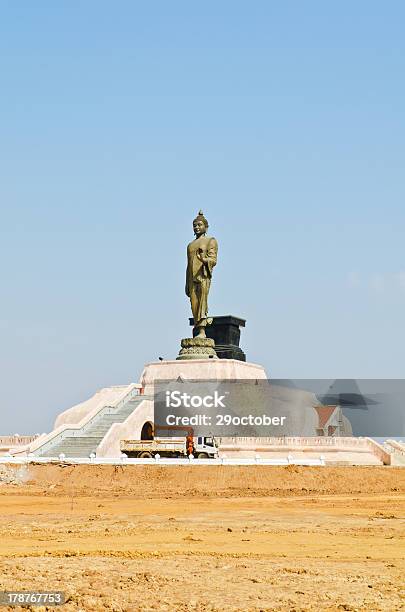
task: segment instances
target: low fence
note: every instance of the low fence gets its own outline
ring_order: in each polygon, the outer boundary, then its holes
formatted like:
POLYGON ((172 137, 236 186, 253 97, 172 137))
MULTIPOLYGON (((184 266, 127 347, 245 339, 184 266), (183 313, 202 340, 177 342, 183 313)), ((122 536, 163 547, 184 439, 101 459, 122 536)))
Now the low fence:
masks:
POLYGON ((278 437, 221 437, 221 445, 231 445, 237 447, 255 446, 256 445, 273 447, 274 446, 290 447, 294 446, 305 447, 318 447, 322 446, 329 447, 349 447, 354 448, 359 447, 363 448, 368 446, 368 438, 354 437, 342 437, 338 436, 334 437, 320 436, 307 437, 293 436, 278 437))
POLYGON ((281 466, 292 465, 315 466, 325 466, 325 459, 322 455, 318 458, 294 458, 291 454, 284 458, 265 459, 260 457, 250 458, 230 458, 224 457, 213 459, 173 458, 129 458, 125 457, 117 458, 71 458, 55 459, 43 457, 0 457, 0 464, 11 464, 22 465, 31 463, 40 464, 79 465, 146 465, 171 466, 175 465, 184 466, 210 466, 227 465, 231 466, 246 465, 266 465, 281 466))
POLYGON ((8 447, 10 448, 16 446, 23 446, 31 443, 38 438, 41 434, 29 435, 23 435, 13 434, 15 435, 0 436, 0 447, 8 447))
POLYGON ((296 452, 313 453, 321 452, 327 455, 331 452, 335 452, 370 453, 385 465, 390 465, 390 454, 379 444, 375 440, 365 437, 298 437, 270 437, 266 438, 262 437, 258 438, 249 437, 231 438, 220 438, 220 451, 231 452, 247 451, 256 453, 283 452, 290 451, 290 453, 296 452))

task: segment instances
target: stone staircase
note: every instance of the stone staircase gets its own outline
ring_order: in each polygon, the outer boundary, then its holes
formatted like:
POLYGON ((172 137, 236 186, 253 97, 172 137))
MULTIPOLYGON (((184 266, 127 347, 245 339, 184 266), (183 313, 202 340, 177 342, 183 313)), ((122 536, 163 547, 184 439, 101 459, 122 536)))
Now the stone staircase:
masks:
POLYGON ((98 446, 104 438, 113 424, 124 422, 143 400, 149 398, 144 395, 139 395, 124 403, 120 408, 116 409, 109 407, 104 407, 90 422, 85 424, 81 429, 71 432, 71 430, 64 435, 58 438, 51 447, 46 447, 41 451, 40 447, 35 454, 42 457, 59 457, 62 453, 67 458, 88 458, 92 452, 95 454, 98 446))

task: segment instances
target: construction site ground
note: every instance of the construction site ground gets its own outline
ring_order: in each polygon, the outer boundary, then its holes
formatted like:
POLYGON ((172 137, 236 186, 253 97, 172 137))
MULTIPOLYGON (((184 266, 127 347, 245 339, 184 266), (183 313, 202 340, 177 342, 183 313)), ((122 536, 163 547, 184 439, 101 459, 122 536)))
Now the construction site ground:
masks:
POLYGON ((159 466, 43 465, 31 464, 27 466, 0 465, 0 590, 65 591, 67 602, 60 611, 161 611, 312 611, 327 610, 392 611, 405 609, 403 578, 405 574, 405 469, 398 467, 159 466))

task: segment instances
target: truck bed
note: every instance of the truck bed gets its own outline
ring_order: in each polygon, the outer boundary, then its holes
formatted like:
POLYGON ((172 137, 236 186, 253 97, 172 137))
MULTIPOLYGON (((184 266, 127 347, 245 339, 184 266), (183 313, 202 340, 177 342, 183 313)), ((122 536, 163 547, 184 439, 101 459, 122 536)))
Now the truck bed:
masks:
POLYGON ((120 443, 120 448, 122 452, 141 453, 139 452, 162 453, 169 453, 186 454, 185 439, 167 438, 160 438, 162 439, 146 440, 122 440, 120 443))

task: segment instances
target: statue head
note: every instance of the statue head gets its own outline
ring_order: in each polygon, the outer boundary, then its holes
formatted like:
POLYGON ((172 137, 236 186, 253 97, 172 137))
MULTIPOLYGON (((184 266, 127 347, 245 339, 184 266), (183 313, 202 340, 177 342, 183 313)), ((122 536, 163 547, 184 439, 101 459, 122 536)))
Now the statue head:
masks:
POLYGON ((205 234, 208 229, 208 222, 206 218, 204 216, 203 212, 200 210, 193 222, 193 230, 196 237, 198 237, 205 234))

